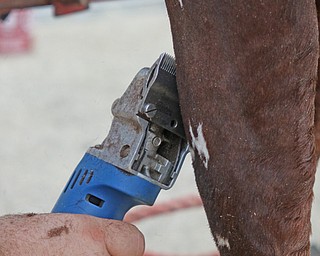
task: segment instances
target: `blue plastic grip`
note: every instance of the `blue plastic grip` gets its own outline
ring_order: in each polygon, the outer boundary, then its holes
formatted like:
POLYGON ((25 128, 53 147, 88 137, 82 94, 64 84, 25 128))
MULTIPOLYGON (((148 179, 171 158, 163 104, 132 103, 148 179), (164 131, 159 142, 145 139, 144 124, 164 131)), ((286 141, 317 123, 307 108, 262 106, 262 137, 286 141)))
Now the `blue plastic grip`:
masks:
POLYGON ((120 220, 122 220, 127 211, 134 206, 143 204, 152 206, 161 188, 139 177, 120 170, 114 166, 98 158, 86 153, 76 168, 51 212, 56 213, 67 213, 86 214, 98 217, 120 220))

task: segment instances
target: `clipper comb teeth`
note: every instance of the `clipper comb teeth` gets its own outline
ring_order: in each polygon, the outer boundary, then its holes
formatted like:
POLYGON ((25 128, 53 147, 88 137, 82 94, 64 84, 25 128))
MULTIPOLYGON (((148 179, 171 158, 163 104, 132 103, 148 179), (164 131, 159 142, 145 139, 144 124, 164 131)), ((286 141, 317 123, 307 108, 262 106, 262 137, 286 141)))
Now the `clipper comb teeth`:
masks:
POLYGON ((164 53, 163 58, 160 65, 160 69, 161 69, 175 76, 176 74, 176 66, 175 59, 170 55, 166 53, 164 53))

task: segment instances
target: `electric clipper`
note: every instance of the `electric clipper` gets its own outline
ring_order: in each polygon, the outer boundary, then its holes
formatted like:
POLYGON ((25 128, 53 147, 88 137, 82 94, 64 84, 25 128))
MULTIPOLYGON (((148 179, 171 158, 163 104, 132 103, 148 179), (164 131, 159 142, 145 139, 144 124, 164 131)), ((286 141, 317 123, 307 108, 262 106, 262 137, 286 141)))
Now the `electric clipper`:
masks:
POLYGON ((102 144, 89 148, 71 176, 54 207, 52 212, 86 214, 98 217, 122 220, 129 209, 137 205, 153 205, 161 189, 168 189, 172 187, 178 175, 185 157, 188 152, 188 146, 184 132, 180 110, 176 82, 176 67, 174 58, 164 52, 150 68, 144 68, 139 71, 123 95, 113 103, 112 109, 113 119, 109 133, 102 144))

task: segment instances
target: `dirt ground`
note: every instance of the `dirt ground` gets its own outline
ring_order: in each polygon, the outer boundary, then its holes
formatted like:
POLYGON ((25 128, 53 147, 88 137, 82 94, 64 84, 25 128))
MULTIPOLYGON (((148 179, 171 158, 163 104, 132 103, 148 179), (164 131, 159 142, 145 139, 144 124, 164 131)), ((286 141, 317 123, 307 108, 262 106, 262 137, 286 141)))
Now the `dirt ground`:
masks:
MULTIPOLYGON (((122 94, 138 70, 143 67, 151 65, 163 51, 173 54, 169 23, 163 0, 125 0, 93 4, 89 11, 70 16, 54 18, 50 8, 40 8, 32 11, 32 22, 30 27, 33 38, 33 49, 30 53, 22 55, 0 55, 0 144, 1 173, 0 186, 0 214, 28 212, 49 212, 55 202, 73 170, 89 146, 95 145, 101 142, 109 129, 112 117, 110 109, 113 101, 122 94)), ((147 220, 137 224, 146 237, 147 249, 152 251, 183 253, 205 253, 214 249, 204 212, 198 208, 147 220)), ((190 159, 186 159, 175 188, 160 193, 159 202, 182 196, 197 194, 190 159)), ((320 213, 320 187, 317 183, 316 188, 317 193, 313 219, 314 227, 314 240, 320 241, 320 218, 316 218, 320 213)))

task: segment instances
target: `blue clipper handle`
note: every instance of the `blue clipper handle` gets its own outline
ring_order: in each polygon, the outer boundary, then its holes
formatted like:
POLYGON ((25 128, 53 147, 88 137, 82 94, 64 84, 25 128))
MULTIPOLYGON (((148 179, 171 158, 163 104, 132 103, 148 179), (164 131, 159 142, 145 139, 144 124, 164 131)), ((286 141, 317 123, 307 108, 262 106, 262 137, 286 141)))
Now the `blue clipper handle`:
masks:
POLYGON ((143 204, 152 206, 161 188, 137 176, 120 170, 114 166, 96 157, 86 153, 76 168, 51 212, 56 213, 67 213, 86 214, 98 217, 111 219, 122 220, 127 211, 134 206, 143 204))

